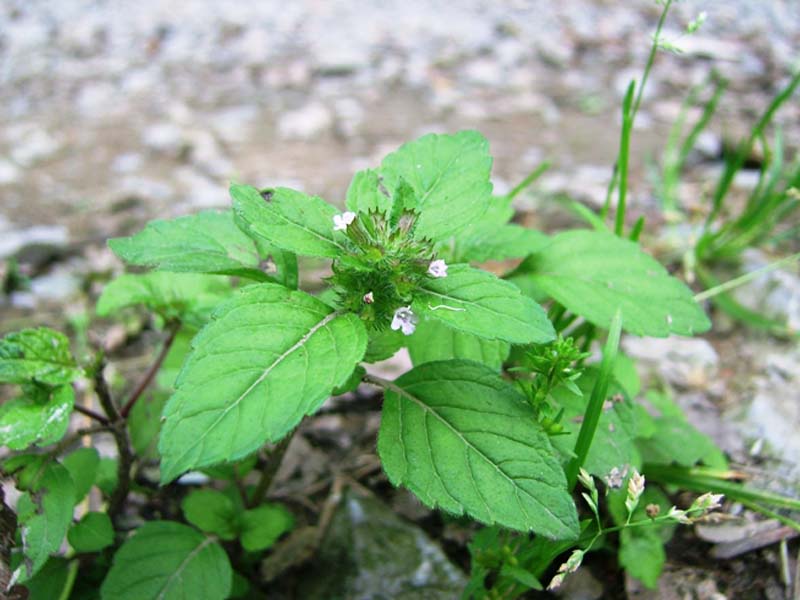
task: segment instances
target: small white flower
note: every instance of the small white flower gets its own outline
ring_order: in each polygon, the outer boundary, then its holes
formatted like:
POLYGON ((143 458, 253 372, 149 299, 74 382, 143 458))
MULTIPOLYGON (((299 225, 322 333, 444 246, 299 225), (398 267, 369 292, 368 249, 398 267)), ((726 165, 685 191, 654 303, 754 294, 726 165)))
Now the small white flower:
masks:
POLYGON ((364 303, 369 304, 375 303, 374 302, 374 295, 372 291, 371 291, 366 294, 362 298, 364 303))
POLYGON ((413 313, 410 306, 399 308, 395 311, 391 325, 391 330, 401 330, 404 335, 411 335, 414 331, 419 318, 413 313))
POLYGON ((625 505, 628 511, 629 515, 633 513, 638 504, 645 487, 645 477, 635 470, 635 468, 628 482, 627 491, 627 496, 625 501, 625 505))
POLYGON ((432 261, 429 266, 428 270, 428 274, 436 278, 442 278, 447 277, 447 272, 448 266, 443 259, 438 259, 432 261))
POLYGON ((356 217, 356 213, 348 211, 340 215, 333 215, 334 228, 333 226, 334 231, 342 231, 346 230, 348 225, 354 221, 356 217))

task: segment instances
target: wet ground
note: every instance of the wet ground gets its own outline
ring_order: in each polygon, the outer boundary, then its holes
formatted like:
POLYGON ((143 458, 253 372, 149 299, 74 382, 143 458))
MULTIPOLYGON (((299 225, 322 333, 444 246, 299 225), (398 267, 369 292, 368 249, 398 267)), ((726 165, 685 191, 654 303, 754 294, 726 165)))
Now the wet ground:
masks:
MULTIPOLYGON (((575 222, 553 199, 565 193, 592 207, 602 202, 619 140, 619 106, 629 79, 641 77, 660 9, 655 1, 551 0, 439 3, 432 0, 244 3, 203 0, 181 3, 62 0, 58 2, 6 0, 0 10, 0 262, 15 257, 30 283, 0 304, 0 333, 41 322, 63 327, 65 318, 89 311, 98 284, 91 282, 121 268, 105 248, 104 239, 136 230, 148 220, 228 205, 227 182, 291 186, 340 203, 353 171, 375 163, 398 144, 427 132, 477 128, 492 142, 495 190, 505 192, 545 158, 554 164, 532 193, 519 198, 520 220, 549 230, 575 222)), ((687 91, 717 71, 731 82, 681 193, 685 207, 702 209, 702 194, 719 165, 721 146, 745 134, 797 65, 800 42, 800 9, 794 0, 678 2, 666 24, 664 38, 684 49, 681 53, 659 52, 638 119, 633 145, 631 200, 633 214, 648 214, 647 244, 669 261, 688 243, 688 230, 666 226, 650 178, 687 91), (707 23, 691 37, 681 31, 704 9, 707 23)), ((629 344, 628 351, 675 388, 693 420, 737 460, 753 462, 753 444, 761 457, 780 459, 766 464, 764 484, 791 491, 798 481, 800 358, 796 345, 741 330, 721 319, 708 340, 629 344)), ((789 267, 779 279, 764 281, 746 292, 760 307, 777 288, 777 311, 800 320, 800 276, 789 267)), ((800 138, 800 101, 789 102, 776 117, 793 153, 800 138)), ((752 186, 752 177, 737 180, 740 191, 752 186)))

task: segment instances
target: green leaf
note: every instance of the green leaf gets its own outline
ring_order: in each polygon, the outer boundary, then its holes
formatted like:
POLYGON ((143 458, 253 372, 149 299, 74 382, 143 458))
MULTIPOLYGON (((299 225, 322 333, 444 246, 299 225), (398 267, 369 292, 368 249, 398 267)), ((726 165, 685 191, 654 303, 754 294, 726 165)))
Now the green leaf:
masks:
POLYGON ((349 211, 360 213, 368 213, 375 212, 387 214, 391 209, 392 200, 388 191, 382 183, 382 179, 377 171, 368 169, 355 174, 348 188, 346 198, 346 206, 349 211))
POLYGON ((143 305, 149 309, 158 313, 167 320, 179 319, 193 327, 199 328, 207 321, 213 308, 230 295, 230 284, 225 277, 207 275, 159 272, 151 272, 143 274, 124 274, 107 284, 97 302, 96 311, 99 316, 109 316, 127 307, 138 305, 143 305))
MULTIPOLYGON (((64 385, 51 390, 43 390, 43 399, 28 395, 11 400, 0 406, 0 446, 7 446, 13 450, 22 450, 32 444, 43 446, 57 442, 63 437, 67 430, 71 413, 74 405, 74 392, 71 385, 64 385)), ((34 396, 40 396, 37 392, 34 396)))
POLYGON ((70 544, 76 552, 81 553, 97 552, 111 545, 114 540, 114 531, 110 518, 106 513, 94 512, 89 512, 76 524, 69 530, 68 536, 68 540, 70 544))
POLYGON ((641 581, 648 588, 655 589, 666 559, 663 543, 655 532, 646 532, 624 529, 620 535, 620 547, 618 556, 619 562, 629 575, 641 581))
POLYGON ((458 331, 434 320, 425 319, 419 322, 413 335, 407 338, 407 344, 412 361, 414 365, 441 360, 456 359, 465 359, 483 363, 497 371, 501 369, 503 362, 508 356, 510 349, 510 345, 504 341, 483 339, 470 334, 458 331))
POLYGON ((161 428, 161 415, 169 396, 162 391, 148 396, 139 398, 128 416, 128 427, 130 435, 131 443, 138 456, 156 458, 156 446, 158 434, 161 428))
POLYGON ((279 504, 263 504, 253 509, 245 511, 241 516, 241 525, 242 529, 241 540, 243 548, 249 552, 253 552, 266 549, 273 545, 281 535, 294 527, 294 517, 285 507, 279 504))
POLYGON ((338 213, 337 209, 318 197, 311 196, 286 188, 269 189, 261 192, 252 186, 232 185, 230 191, 232 198, 237 224, 252 237, 296 254, 334 258, 340 254, 343 249, 333 228, 333 216, 338 213))
POLYGON ((268 441, 277 441, 294 428, 305 415, 315 412, 333 389, 345 382, 365 352, 367 337, 363 323, 353 314, 339 314, 313 296, 272 284, 258 284, 247 287, 215 311, 211 322, 193 339, 193 349, 176 383, 176 391, 166 405, 159 448, 162 456, 162 482, 170 481, 185 470, 237 459, 249 454, 268 441))
POLYGON ((555 338, 555 333, 542 308, 531 299, 522 295, 517 287, 486 272, 463 265, 450 265, 447 277, 427 279, 415 294, 413 305, 414 312, 441 321, 450 327, 488 339, 497 339, 519 344, 547 342, 555 338))
POLYGON ((654 432, 646 439, 639 439, 637 443, 645 462, 660 464, 676 464, 686 467, 691 467, 701 462, 716 468, 726 469, 728 465, 724 455, 711 438, 696 429, 686 418, 680 407, 665 393, 650 391, 645 398, 659 414, 654 417, 654 432))
POLYGON ((222 492, 211 489, 192 490, 184 499, 181 505, 186 520, 203 531, 218 535, 221 539, 228 540, 235 539, 238 533, 237 512, 233 502, 222 492))
POLYGON ((24 471, 17 476, 20 487, 27 490, 19 499, 17 506, 18 526, 21 532, 24 558, 23 564, 18 568, 19 581, 24 582, 35 574, 46 562, 50 554, 56 552, 60 547, 71 521, 75 499, 74 485, 68 471, 60 464, 41 454, 35 457, 24 467, 24 471))
MULTIPOLYGON (((611 380, 603 409, 590 449, 583 467, 592 474, 602 478, 608 475, 614 467, 621 469, 626 465, 640 467, 641 460, 634 441, 636 434, 635 412, 631 402, 620 385, 611 380)), ((557 407, 564 410, 561 421, 565 434, 553 437, 552 443, 566 458, 571 455, 576 442, 598 373, 598 369, 593 367, 586 370, 577 382, 581 395, 576 394, 563 385, 550 392, 557 407)))
POLYGON ((66 336, 48 328, 42 327, 35 329, 28 329, 6 335, 0 342, 0 382, 21 384, 33 381, 43 384, 56 386, 70 383, 82 375, 82 370, 78 368, 70 353, 69 342, 66 336))
POLYGON ((36 575, 26 582, 25 586, 28 590, 29 594, 27 600, 52 600, 60 598, 62 592, 67 581, 69 561, 61 557, 51 557, 39 571, 36 575))
POLYGON ((447 238, 482 216, 490 202, 492 188, 490 177, 492 163, 487 140, 476 131, 463 131, 452 135, 429 134, 404 145, 383 160, 380 172, 384 178, 386 189, 395 190, 401 179, 410 184, 416 194, 420 213, 414 235, 435 240, 447 238))
POLYGON ((458 260, 465 262, 484 262, 488 260, 503 260, 513 258, 525 257, 532 253, 549 242, 549 237, 540 232, 517 225, 510 224, 491 228, 482 228, 459 242, 458 249, 458 260))
POLYGON ((114 238, 108 241, 109 246, 116 255, 129 264, 152 267, 164 271, 231 275, 245 277, 261 281, 272 280, 259 268, 261 260, 256 243, 235 225, 231 211, 206 211, 193 215, 181 217, 171 220, 153 220, 143 230, 131 237, 114 238))
POLYGON ((183 364, 191 349, 191 341, 197 333, 196 329, 186 327, 182 327, 176 336, 156 376, 156 382, 159 387, 168 390, 172 390, 183 364))
POLYGON ((404 484, 428 506, 436 506, 458 515, 465 513, 480 521, 523 531, 530 530, 550 538, 575 539, 579 531, 576 508, 567 490, 564 472, 554 455, 548 438, 537 422, 532 410, 514 388, 486 366, 471 362, 457 360, 422 364, 387 386, 378 443, 378 451, 389 479, 395 485, 404 484))
POLYGON ((106 600, 183 600, 188 599, 225 600, 230 592, 233 571, 225 551, 214 540, 185 525, 164 521, 153 521, 142 526, 115 554, 113 564, 101 588, 101 599, 106 600))
POLYGON ((369 363, 375 363, 390 358, 401 348, 406 344, 406 337, 398 330, 385 329, 380 331, 370 331, 367 349, 363 361, 369 363))
POLYGON ((551 243, 539 249, 522 263, 516 273, 526 273, 536 285, 569 310, 601 328, 608 328, 617 309, 621 309, 624 330, 637 335, 665 337, 671 333, 690 335, 708 330, 710 322, 686 285, 668 273, 655 259, 643 252, 636 243, 605 233, 593 231, 569 231, 553 237, 551 243))
POLYGON ((89 447, 85 447, 76 450, 64 457, 62 463, 69 473, 74 483, 76 503, 80 502, 89 492, 97 477, 100 460, 99 454, 95 448, 89 447))
POLYGON ((98 488, 102 491, 105 496, 110 497, 118 485, 118 464, 117 459, 108 457, 102 457, 98 465, 96 480, 95 482, 98 488))

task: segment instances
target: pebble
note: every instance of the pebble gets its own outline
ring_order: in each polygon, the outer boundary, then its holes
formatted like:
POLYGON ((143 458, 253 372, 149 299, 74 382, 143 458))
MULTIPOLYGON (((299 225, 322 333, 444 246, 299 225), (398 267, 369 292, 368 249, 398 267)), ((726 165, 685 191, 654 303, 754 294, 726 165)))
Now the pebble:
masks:
POLYGON ((626 335, 622 344, 626 354, 640 362, 641 366, 653 371, 670 383, 683 388, 704 388, 715 378, 719 365, 719 357, 715 349, 707 340, 700 338, 684 338, 675 336, 667 338, 642 338, 626 335))
POLYGON ((285 140, 310 140, 327 132, 333 124, 333 115, 325 104, 318 102, 311 102, 295 110, 289 111, 280 116, 277 124, 278 136, 285 140))

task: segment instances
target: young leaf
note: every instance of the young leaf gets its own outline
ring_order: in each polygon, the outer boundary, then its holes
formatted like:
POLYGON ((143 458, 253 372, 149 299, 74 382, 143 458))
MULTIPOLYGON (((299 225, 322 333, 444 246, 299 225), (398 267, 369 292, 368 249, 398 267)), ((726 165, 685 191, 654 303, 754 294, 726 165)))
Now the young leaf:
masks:
POLYGON ((205 536, 188 526, 173 522, 161 521, 151 521, 139 528, 133 536, 126 541, 114 556, 113 564, 100 590, 102 600, 181 600, 193 598, 208 600, 225 600, 230 592, 233 571, 225 551, 211 538, 205 536))
POLYGON ((255 450, 267 441, 277 441, 297 425, 304 415, 314 413, 333 389, 345 382, 364 353, 367 340, 365 327, 353 314, 339 314, 312 296, 273 284, 259 284, 246 287, 215 311, 211 321, 193 340, 193 349, 176 383, 176 391, 166 405, 159 448, 162 456, 162 481, 169 481, 185 470, 240 458, 255 450))
POLYGON ((543 309, 531 299, 522 295, 517 287, 487 272, 471 268, 466 265, 450 265, 447 277, 426 280, 420 289, 416 292, 413 304, 414 312, 441 321, 452 328, 485 338, 496 339, 518 344, 547 342, 555 338, 555 332, 543 309))
POLYGON ((97 473, 95 483, 105 496, 111 497, 118 484, 118 466, 117 459, 108 457, 101 458, 97 468, 97 473))
POLYGON ((496 340, 489 340, 453 329, 435 320, 427 319, 419 322, 413 335, 408 337, 407 344, 412 361, 415 366, 423 363, 451 359, 465 359, 483 363, 495 370, 499 371, 510 350, 510 345, 504 341, 496 340))
POLYGON ((71 527, 68 534, 68 540, 70 544, 77 553, 82 553, 97 552, 111 545, 114 540, 114 533, 112 524, 110 518, 106 513, 94 512, 89 512, 76 524, 71 527))
POLYGON ((28 329, 6 335, 0 342, 0 382, 21 384, 33 381, 43 384, 56 386, 70 383, 83 374, 71 356, 68 339, 62 333, 42 327, 35 329, 28 329))
POLYGON ((231 211, 205 211, 194 215, 181 217, 171 220, 153 220, 143 230, 131 237, 114 238, 108 241, 109 246, 116 255, 129 264, 152 267, 163 271, 234 275, 267 282, 270 278, 259 267, 261 259, 255 242, 235 225, 231 211))
POLYGON ((332 258, 337 257, 343 249, 334 232, 333 216, 338 213, 337 209, 318 197, 311 196, 286 188, 269 189, 262 192, 251 186, 239 185, 232 185, 230 189, 237 225, 252 237, 296 254, 332 258))
POLYGON ((22 450, 32 444, 43 446, 59 441, 67 431, 69 420, 74 404, 74 392, 71 385, 65 385, 52 389, 44 389, 37 386, 27 385, 22 388, 28 393, 0 406, 0 446, 7 446, 13 450, 22 450))
POLYGON ((389 192, 383 184, 379 173, 371 168, 355 174, 348 188, 346 198, 346 206, 349 211, 360 213, 378 212, 386 214, 391 210, 392 202, 389 192))
POLYGON ((646 528, 634 529, 623 529, 620 535, 620 545, 618 557, 620 564, 630 576, 640 580, 647 588, 655 589, 666 559, 666 555, 663 543, 656 532, 650 531, 646 528))
POLYGON ((62 463, 69 473, 74 483, 76 503, 80 502, 89 492, 97 477, 100 460, 99 454, 95 448, 89 447, 84 447, 76 450, 63 458, 62 463))
POLYGON ((294 517, 285 507, 279 504, 263 504, 253 509, 245 511, 241 516, 241 524, 242 530, 241 541, 243 548, 249 552, 253 552, 266 549, 273 545, 281 535, 294 527, 294 517))
POLYGON ((398 330, 387 329, 379 331, 370 331, 368 345, 363 361, 369 363, 375 363, 390 358, 401 348, 406 344, 407 338, 398 330))
POLYGON ((420 214, 414 236, 440 240, 448 237, 482 216, 491 198, 492 186, 490 182, 492 159, 489 153, 487 140, 476 131, 463 131, 452 135, 429 134, 404 145, 383 160, 380 171, 387 189, 394 190, 402 178, 410 185, 416 193, 420 214))
POLYGON ((237 511, 232 500, 223 493, 212 489, 200 489, 193 491, 185 497, 181 505, 186 520, 203 531, 217 535, 224 540, 235 539, 238 533, 237 511))
POLYGON ((617 309, 621 309, 624 330, 637 335, 665 337, 672 333, 687 335, 704 332, 710 327, 710 322, 686 285, 672 276, 654 259, 642 251, 636 243, 605 233, 594 231, 569 231, 553 237, 551 243, 540 248, 520 265, 517 273, 525 273, 541 289, 569 310, 601 328, 608 328, 617 309))
POLYGON ((132 446, 138 456, 147 457, 155 457, 157 437, 161 427, 161 414, 168 398, 168 394, 160 391, 145 397, 140 397, 128 416, 128 427, 132 446))
POLYGON ((96 311, 99 316, 109 316, 124 308, 140 304, 158 313, 168 320, 179 319, 198 329, 206 322, 213 308, 230 294, 230 285, 226 277, 192 274, 183 274, 160 272, 151 272, 143 274, 124 274, 107 284, 97 302, 96 311))
POLYGON ((23 563, 18 569, 19 581, 24 582, 35 574, 46 562, 50 554, 56 552, 60 547, 71 521, 75 502, 74 485, 68 472, 62 465, 49 459, 42 454, 32 459, 17 476, 19 485, 27 491, 19 498, 17 506, 18 526, 21 532, 24 558, 23 563))
POLYGON ((404 484, 428 506, 436 506, 455 514, 467 514, 481 521, 523 531, 532 531, 551 538, 575 539, 579 532, 576 508, 567 490, 564 472, 553 454, 548 437, 538 424, 532 410, 514 388, 486 366, 471 362, 454 360, 422 364, 400 377, 386 388, 378 445, 378 451, 389 479, 395 485, 404 484))

